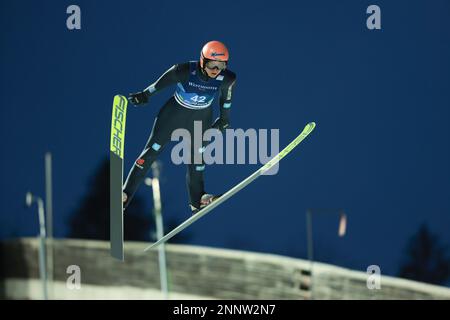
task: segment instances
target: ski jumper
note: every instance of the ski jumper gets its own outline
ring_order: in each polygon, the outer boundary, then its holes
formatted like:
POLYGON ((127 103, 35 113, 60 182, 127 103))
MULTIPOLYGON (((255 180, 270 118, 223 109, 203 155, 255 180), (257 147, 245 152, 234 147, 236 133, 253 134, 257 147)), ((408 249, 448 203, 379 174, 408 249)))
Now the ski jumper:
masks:
MULTIPOLYGON (((177 129, 183 128, 189 131, 192 138, 194 134, 194 121, 201 121, 203 133, 212 126, 212 110, 211 106, 215 99, 219 96, 220 117, 228 122, 232 98, 232 90, 237 76, 231 71, 225 68, 216 78, 210 78, 201 71, 198 60, 175 65, 169 69, 155 82, 145 89, 150 96, 171 85, 176 85, 176 90, 173 96, 162 106, 155 120, 151 133, 143 151, 135 162, 126 179, 123 190, 128 196, 123 208, 126 208, 150 169, 152 164, 170 140, 172 132, 177 129)), ((199 208, 201 196, 205 193, 203 176, 205 165, 201 156, 201 150, 194 150, 191 142, 191 164, 187 164, 186 181, 190 204, 199 208), (200 153, 201 164, 194 164, 195 152, 200 153)))

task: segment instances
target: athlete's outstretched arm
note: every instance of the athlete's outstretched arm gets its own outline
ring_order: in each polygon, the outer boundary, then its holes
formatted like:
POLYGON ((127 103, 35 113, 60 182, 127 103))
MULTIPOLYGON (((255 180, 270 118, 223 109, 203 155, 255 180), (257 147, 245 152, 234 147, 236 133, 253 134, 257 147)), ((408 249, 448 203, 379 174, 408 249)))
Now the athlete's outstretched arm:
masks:
POLYGON ((149 95, 152 95, 157 92, 167 87, 175 84, 179 82, 184 82, 188 80, 189 74, 189 63, 184 63, 182 64, 177 64, 168 69, 160 78, 145 89, 144 92, 148 92, 149 95))
POLYGON ((219 103, 220 109, 220 117, 216 119, 212 127, 218 129, 222 131, 226 129, 230 124, 230 114, 232 101, 233 89, 236 79, 235 75, 233 74, 222 87, 220 91, 219 103))
POLYGON ((158 80, 157 80, 145 89, 143 91, 132 94, 130 94, 129 99, 130 102, 135 105, 138 105, 147 103, 150 96, 162 90, 167 87, 175 84, 178 82, 183 82, 187 80, 189 76, 189 63, 184 63, 182 64, 177 64, 168 69, 164 74, 160 76, 158 80))

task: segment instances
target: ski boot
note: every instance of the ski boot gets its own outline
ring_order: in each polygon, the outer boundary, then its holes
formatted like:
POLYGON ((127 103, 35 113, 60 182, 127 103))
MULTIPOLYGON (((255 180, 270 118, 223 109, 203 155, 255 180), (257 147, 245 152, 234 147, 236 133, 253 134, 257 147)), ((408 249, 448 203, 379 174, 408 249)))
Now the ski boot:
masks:
POLYGON ((128 195, 124 192, 122 192, 122 196, 123 208, 123 213, 125 214, 126 209, 128 206, 128 201, 127 203, 128 197, 128 195))
POLYGON ((190 205, 192 212, 193 215, 197 213, 204 208, 216 200, 220 198, 221 195, 203 194, 200 201, 200 208, 196 208, 195 206, 191 205, 190 205))

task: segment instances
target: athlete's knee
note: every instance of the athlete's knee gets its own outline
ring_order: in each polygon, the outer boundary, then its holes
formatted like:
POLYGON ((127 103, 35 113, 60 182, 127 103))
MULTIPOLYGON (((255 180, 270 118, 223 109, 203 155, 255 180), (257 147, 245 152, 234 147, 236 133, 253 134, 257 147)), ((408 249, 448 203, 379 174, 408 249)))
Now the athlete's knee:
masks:
POLYGON ((202 164, 198 165, 194 165, 194 171, 199 173, 203 173, 204 172, 206 167, 205 164, 202 164))
POLYGON ((162 145, 157 142, 153 142, 149 145, 148 149, 150 149, 152 153, 157 153, 161 152, 162 146, 162 145))
POLYGON ((206 168, 205 164, 191 164, 189 165, 188 166, 188 173, 193 174, 203 174, 206 168))
POLYGON ((161 145, 155 142, 145 149, 144 150, 135 162, 135 166, 140 169, 147 170, 149 169, 152 163, 156 158, 161 151, 162 147, 161 145))
POLYGON ((200 146, 197 150, 193 150, 193 148, 191 148, 190 157, 190 164, 193 170, 202 171, 205 169, 204 163, 204 156, 203 154, 207 147, 203 146, 201 148, 200 146))

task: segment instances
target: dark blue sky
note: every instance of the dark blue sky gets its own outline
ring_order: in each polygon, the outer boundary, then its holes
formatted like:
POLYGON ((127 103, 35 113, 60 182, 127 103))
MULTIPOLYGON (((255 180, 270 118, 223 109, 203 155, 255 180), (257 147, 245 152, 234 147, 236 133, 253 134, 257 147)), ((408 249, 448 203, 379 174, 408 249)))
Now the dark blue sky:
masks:
MULTIPOLYGON (((197 59, 203 43, 215 39, 225 42, 232 53, 229 66, 237 75, 231 123, 236 128, 279 128, 281 147, 290 142, 310 120, 317 123, 316 131, 281 163, 278 175, 261 178, 190 228, 191 244, 244 249, 306 258, 305 211, 309 207, 345 208, 349 220, 347 237, 339 240, 336 235, 337 216, 316 216, 314 222, 316 255, 319 260, 361 270, 372 264, 379 264, 383 273, 394 274, 402 260, 407 241, 425 221, 446 245, 450 243, 450 128, 450 29, 448 25, 450 2, 446 0, 424 1, 277 1, 273 2, 243 1, 214 6, 204 1, 3 1, 0 5, 1 46, 1 134, 2 140, 0 237, 35 236, 38 230, 35 210, 24 209, 23 202, 27 189, 44 196, 44 153, 51 150, 54 159, 55 235, 63 238, 68 232, 68 219, 88 190, 88 180, 108 152, 112 96, 118 93, 126 94, 146 87, 172 64, 197 59), (82 30, 69 32, 66 27, 66 7, 78 3, 82 13, 82 30), (366 28, 366 8, 371 4, 380 5, 382 12, 382 30, 370 31, 366 28)), ((169 89, 155 97, 146 108, 128 110, 125 167, 126 173, 145 144, 157 111, 174 90, 169 89)), ((183 220, 188 216, 184 166, 178 167, 171 163, 168 148, 160 160, 164 161, 162 188, 166 216, 183 220)), ((257 165, 209 166, 206 173, 208 192, 219 193, 225 191, 257 169, 257 165)), ((141 188, 140 194, 150 198, 149 190, 141 188)))

